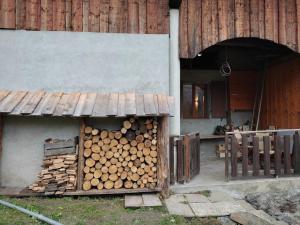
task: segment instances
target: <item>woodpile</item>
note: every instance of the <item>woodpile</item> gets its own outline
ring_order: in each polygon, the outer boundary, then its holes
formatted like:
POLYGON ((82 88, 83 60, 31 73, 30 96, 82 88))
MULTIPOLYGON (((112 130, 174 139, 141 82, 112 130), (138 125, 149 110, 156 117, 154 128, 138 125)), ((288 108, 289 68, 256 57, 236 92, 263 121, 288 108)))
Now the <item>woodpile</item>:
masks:
POLYGON ((46 156, 43 161, 43 168, 38 177, 37 181, 28 187, 34 192, 43 193, 47 195, 60 195, 67 191, 72 191, 76 189, 77 177, 77 154, 65 154, 67 155, 46 156))
POLYGON ((84 148, 84 167, 83 171, 84 175, 83 190, 98 189, 98 190, 107 189, 117 189, 124 188, 128 189, 147 188, 155 188, 157 184, 157 163, 158 159, 157 146, 157 134, 158 124, 156 120, 152 118, 139 119, 132 117, 123 121, 123 125, 120 130, 115 131, 101 130, 90 127, 85 127, 84 148))

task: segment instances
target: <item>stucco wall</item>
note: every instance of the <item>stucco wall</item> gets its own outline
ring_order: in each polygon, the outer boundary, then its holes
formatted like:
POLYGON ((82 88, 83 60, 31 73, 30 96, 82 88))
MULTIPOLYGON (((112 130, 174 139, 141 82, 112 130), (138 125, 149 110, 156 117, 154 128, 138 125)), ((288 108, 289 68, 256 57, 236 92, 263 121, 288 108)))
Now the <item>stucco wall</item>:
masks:
POLYGON ((43 154, 43 143, 46 138, 53 138, 68 139, 79 135, 79 119, 53 118, 11 117, 4 117, 3 142, 3 150, 1 164, 1 184, 10 187, 25 187, 33 182, 41 169, 43 154))
MULTIPOLYGON (((0 89, 21 90, 36 90, 43 89, 49 91, 62 91, 69 92, 73 91, 92 92, 118 92, 135 91, 139 93, 160 93, 169 94, 169 35, 115 34, 110 34, 86 32, 82 33, 68 32, 52 32, 16 31, 0 30, 0 89)), ((43 156, 43 141, 48 138, 55 138, 66 139, 79 135, 79 119, 54 118, 4 117, 3 155, 1 162, 1 184, 7 186, 24 187, 32 183, 40 170, 43 156)), ((87 122, 101 128, 116 129, 120 128, 120 120, 110 119, 92 119, 87 122)))
POLYGON ((42 31, 38 32, 32 31, 16 31, 0 30, 0 76, 1 80, 0 85, 0 89, 28 89, 32 90, 43 89, 51 91, 79 91, 118 92, 135 91, 141 93, 149 93, 154 92, 169 94, 169 35, 118 34, 83 32, 52 32, 42 31))

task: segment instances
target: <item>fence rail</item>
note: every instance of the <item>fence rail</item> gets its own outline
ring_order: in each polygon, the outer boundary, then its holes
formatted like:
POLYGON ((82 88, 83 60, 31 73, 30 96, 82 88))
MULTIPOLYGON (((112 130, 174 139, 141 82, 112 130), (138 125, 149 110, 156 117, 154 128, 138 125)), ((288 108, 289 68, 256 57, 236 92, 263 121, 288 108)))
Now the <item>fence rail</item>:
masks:
POLYGON ((299 133, 300 129, 287 129, 285 130, 270 130, 260 131, 238 132, 227 132, 225 136, 225 173, 227 180, 234 179, 239 179, 265 177, 300 175, 300 141, 299 133))
POLYGON ((181 183, 188 182, 195 176, 200 173, 200 137, 199 133, 192 133, 187 135, 179 136, 174 136, 170 137, 170 177, 170 183, 173 184, 176 182, 181 183))

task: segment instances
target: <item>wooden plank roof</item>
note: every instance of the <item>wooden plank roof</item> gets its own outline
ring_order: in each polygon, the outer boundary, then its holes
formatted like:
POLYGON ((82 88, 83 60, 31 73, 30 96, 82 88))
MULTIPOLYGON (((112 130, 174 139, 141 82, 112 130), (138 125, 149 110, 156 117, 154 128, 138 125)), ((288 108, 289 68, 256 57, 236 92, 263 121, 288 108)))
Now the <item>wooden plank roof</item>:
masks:
POLYGON ((33 92, 25 91, 14 91, 0 90, 0 114, 23 116, 53 116, 57 117, 61 116, 78 117, 103 117, 114 116, 118 117, 133 116, 173 116, 174 110, 174 97, 160 94, 148 94, 126 93, 83 93, 77 92, 71 93, 53 92, 37 91, 33 92))

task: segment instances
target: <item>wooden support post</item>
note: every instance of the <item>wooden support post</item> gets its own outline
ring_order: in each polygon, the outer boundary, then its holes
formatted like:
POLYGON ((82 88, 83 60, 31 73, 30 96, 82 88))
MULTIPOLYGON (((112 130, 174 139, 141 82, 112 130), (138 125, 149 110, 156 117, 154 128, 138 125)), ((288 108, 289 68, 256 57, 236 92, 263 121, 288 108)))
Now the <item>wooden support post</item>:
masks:
POLYGON ((260 165, 259 158, 259 137, 255 136, 253 138, 253 176, 259 176, 260 165))
POLYGON ((234 136, 232 136, 231 147, 231 176, 233 177, 237 177, 237 154, 239 147, 239 145, 236 137, 234 136))
POLYGON ((263 137, 264 149, 264 175, 266 176, 270 175, 270 146, 271 148, 270 142, 270 138, 269 136, 265 136, 263 137))
POLYGON ((184 149, 184 160, 185 158, 184 167, 184 172, 185 180, 186 182, 190 181, 190 154, 191 156, 190 151, 190 137, 187 135, 185 135, 183 139, 184 149))
POLYGON ((286 175, 290 175, 291 173, 291 162, 290 147, 290 143, 291 137, 289 135, 285 135, 284 138, 284 172, 286 175))
POLYGON ((85 119, 81 119, 80 121, 80 125, 79 142, 78 160, 78 179, 77 188, 78 190, 82 190, 83 178, 84 159, 83 153, 84 151, 84 138, 85 132, 84 134, 85 126, 86 126, 85 119))
POLYGON ((169 128, 168 117, 162 117, 160 120, 159 124, 158 143, 158 163, 159 167, 158 172, 158 181, 159 185, 162 189, 161 195, 165 198, 168 197, 169 193, 169 183, 170 185, 169 176, 169 128))
POLYGON ((275 174, 276 176, 280 176, 281 174, 281 162, 282 148, 281 137, 277 135, 275 137, 275 174))
POLYGON ((227 183, 229 180, 229 167, 228 163, 229 165, 228 159, 229 159, 228 155, 229 153, 228 149, 229 141, 228 134, 225 134, 225 176, 227 183))
POLYGON ((184 155, 183 142, 182 140, 178 140, 176 141, 177 145, 177 182, 182 183, 184 183, 184 163, 185 165, 184 155))
POLYGON ((242 138, 242 176, 248 176, 248 137, 247 135, 243 135, 242 138))
POLYGON ((175 170, 174 165, 175 164, 174 161, 174 143, 175 139, 174 141, 175 138, 174 137, 170 137, 170 148, 169 153, 170 173, 170 184, 174 184, 175 183, 175 179, 174 170, 175 170))
POLYGON ((293 150, 294 160, 294 174, 300 174, 300 145, 299 134, 297 131, 294 135, 294 146, 293 150))
MULTIPOLYGON (((3 120, 3 116, 1 115, 0 115, 0 169, 1 167, 2 159, 3 143, 3 122, 4 124, 3 120)), ((1 170, 0 173, 0 187, 2 186, 1 179, 2 181, 1 174, 1 170)))

